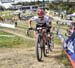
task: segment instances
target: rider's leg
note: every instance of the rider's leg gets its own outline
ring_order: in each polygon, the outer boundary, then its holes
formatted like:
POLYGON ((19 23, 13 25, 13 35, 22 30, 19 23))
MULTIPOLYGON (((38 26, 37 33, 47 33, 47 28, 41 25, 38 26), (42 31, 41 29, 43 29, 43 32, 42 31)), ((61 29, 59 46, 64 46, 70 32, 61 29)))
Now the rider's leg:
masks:
POLYGON ((50 29, 48 27, 47 31, 47 35, 49 39, 50 37, 50 29))
POLYGON ((52 51, 51 46, 51 39, 52 41, 51 35, 49 27, 47 31, 48 43, 48 47, 50 51, 52 51))

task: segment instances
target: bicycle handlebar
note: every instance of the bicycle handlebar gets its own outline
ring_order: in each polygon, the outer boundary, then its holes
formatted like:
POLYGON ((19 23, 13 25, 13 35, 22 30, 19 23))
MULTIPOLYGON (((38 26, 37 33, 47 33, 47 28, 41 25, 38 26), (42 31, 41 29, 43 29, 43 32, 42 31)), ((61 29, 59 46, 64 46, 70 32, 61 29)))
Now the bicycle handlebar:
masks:
MULTIPOLYGON (((28 30, 37 30, 37 28, 28 28, 28 30)), ((45 27, 42 27, 42 29, 45 29, 45 27)))
POLYGON ((28 30, 36 30, 36 28, 28 28, 28 30))

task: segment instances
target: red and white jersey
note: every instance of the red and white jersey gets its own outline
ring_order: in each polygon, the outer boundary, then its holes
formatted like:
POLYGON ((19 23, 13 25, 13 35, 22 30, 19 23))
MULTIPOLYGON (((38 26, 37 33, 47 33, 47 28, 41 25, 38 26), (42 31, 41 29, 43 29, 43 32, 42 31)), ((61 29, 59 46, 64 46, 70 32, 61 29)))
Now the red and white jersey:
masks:
POLYGON ((37 23, 47 23, 51 22, 53 18, 52 18, 49 16, 45 15, 43 19, 41 20, 37 17, 39 16, 35 16, 31 18, 31 20, 36 22, 37 23))

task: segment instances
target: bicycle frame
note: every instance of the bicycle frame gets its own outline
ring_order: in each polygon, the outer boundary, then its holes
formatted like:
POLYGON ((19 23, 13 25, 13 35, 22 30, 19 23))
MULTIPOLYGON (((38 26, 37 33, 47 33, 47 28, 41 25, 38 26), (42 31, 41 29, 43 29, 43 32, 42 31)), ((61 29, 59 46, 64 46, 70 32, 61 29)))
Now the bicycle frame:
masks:
POLYGON ((37 32, 45 43, 46 43, 47 39, 47 31, 46 27, 37 27, 36 30, 37 32))

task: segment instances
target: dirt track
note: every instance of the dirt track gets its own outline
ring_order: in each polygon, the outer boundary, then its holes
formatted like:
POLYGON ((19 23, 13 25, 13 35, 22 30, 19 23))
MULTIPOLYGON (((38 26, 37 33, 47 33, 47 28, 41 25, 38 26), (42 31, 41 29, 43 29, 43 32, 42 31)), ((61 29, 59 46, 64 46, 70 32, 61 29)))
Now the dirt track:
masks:
POLYGON ((43 62, 38 62, 36 59, 35 52, 35 48, 28 49, 22 48, 15 48, 9 49, 11 48, 6 48, 0 49, 0 68, 66 68, 63 64, 58 62, 59 57, 61 54, 61 49, 62 51, 61 47, 57 47, 59 48, 55 47, 55 50, 54 48, 53 52, 52 52, 47 56, 49 57, 43 57, 44 62, 43 60, 43 62))

